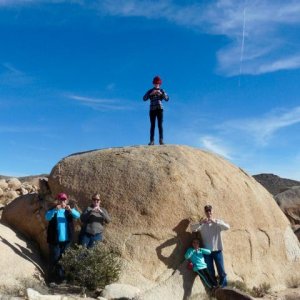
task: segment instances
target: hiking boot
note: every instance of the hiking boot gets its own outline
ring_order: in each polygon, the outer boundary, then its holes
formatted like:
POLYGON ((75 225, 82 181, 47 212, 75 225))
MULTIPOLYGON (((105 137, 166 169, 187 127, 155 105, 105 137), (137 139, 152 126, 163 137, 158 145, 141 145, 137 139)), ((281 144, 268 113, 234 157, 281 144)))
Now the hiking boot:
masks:
POLYGON ((160 139, 159 142, 160 145, 164 145, 163 139, 160 139))
POLYGON ((154 141, 151 141, 147 144, 150 145, 154 145, 154 141))

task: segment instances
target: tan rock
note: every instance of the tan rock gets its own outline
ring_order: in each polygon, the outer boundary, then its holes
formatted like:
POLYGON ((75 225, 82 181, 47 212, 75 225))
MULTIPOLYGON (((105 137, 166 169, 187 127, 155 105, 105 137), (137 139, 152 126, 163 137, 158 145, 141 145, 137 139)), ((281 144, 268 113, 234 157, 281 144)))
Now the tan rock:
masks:
POLYGON ((275 196, 275 199, 282 210, 286 215, 291 223, 291 224, 295 225, 296 224, 300 224, 300 187, 296 186, 289 189, 275 196))
MULTIPOLYGON (((53 169, 49 178, 49 185, 53 195, 63 191, 76 201, 82 210, 90 203, 91 196, 98 191, 104 200, 103 204, 112 217, 112 222, 108 225, 105 235, 107 243, 116 245, 121 251, 125 266, 121 275, 120 283, 128 284, 138 287, 144 294, 143 299, 181 299, 186 296, 195 295, 204 291, 201 281, 183 265, 183 255, 192 238, 189 228, 191 222, 198 221, 202 215, 203 206, 208 203, 213 205, 216 217, 223 219, 231 225, 231 229, 223 234, 225 248, 224 253, 226 270, 230 280, 244 280, 249 287, 258 285, 264 282, 269 282, 273 288, 282 288, 291 269, 295 272, 299 272, 300 248, 299 243, 292 231, 288 221, 271 196, 259 183, 239 168, 214 154, 183 146, 155 146, 151 147, 139 147, 117 148, 71 155, 58 163, 53 169)), ((26 222, 32 222, 29 213, 24 216, 21 227, 15 219, 14 224, 22 233, 30 229, 26 222)), ((26 202, 18 200, 16 206, 26 207, 26 202)), ((44 237, 38 236, 38 228, 35 233, 39 244, 44 237)), ((44 229, 40 227, 40 235, 44 235, 44 229)), ((6 219, 9 223, 12 219, 7 215, 6 219)), ((5 207, 4 214, 9 211, 5 207)))
POLYGON ((48 246, 46 242, 46 235, 47 223, 44 218, 45 210, 43 206, 43 202, 39 200, 38 194, 27 194, 19 197, 7 205, 4 210, 2 216, 2 221, 8 224, 23 234, 31 239, 36 241, 39 245, 43 253, 46 254, 48 253, 48 246))
POLYGON ((4 193, 2 189, 1 187, 0 189, 0 198, 4 193))
POLYGON ((9 188, 13 190, 16 190, 20 188, 22 184, 21 183, 19 179, 15 178, 12 178, 7 181, 8 185, 9 188))
POLYGON ((5 192, 5 197, 10 200, 12 200, 18 197, 19 195, 17 192, 17 191, 12 190, 10 191, 5 192))
POLYGON ((8 185, 5 179, 0 179, 0 188, 4 190, 6 190, 8 187, 8 185))
POLYGON ((6 290, 16 289, 23 286, 23 281, 32 282, 36 282, 42 272, 41 266, 41 262, 38 250, 26 240, 17 236, 11 229, 0 223, 0 282, 1 284, 0 293, 5 294, 6 290))
POLYGON ((131 299, 135 298, 140 295, 140 290, 134 286, 123 284, 114 283, 106 286, 105 287, 101 294, 103 297, 109 300, 109 299, 113 299, 126 298, 131 299))

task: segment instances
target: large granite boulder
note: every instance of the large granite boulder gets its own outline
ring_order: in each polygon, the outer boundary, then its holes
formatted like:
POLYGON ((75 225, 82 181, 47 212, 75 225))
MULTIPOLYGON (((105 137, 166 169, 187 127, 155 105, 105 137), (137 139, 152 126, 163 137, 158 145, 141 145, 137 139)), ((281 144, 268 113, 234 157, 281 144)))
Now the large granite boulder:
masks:
POLYGON ((112 218, 105 234, 106 242, 115 245, 121 250, 124 266, 120 282, 138 287, 144 294, 144 299, 186 299, 192 294, 203 293, 204 289, 198 278, 186 268, 183 255, 192 238, 189 228, 190 224, 199 220, 203 214, 203 206, 209 203, 213 205, 215 216, 223 219, 231 225, 231 229, 223 234, 225 248, 224 252, 226 270, 230 280, 243 280, 250 287, 266 282, 270 283, 273 288, 282 288, 291 271, 299 273, 300 247, 287 219, 269 193, 255 180, 242 170, 220 157, 200 150, 184 146, 159 146, 116 148, 75 154, 61 160, 53 169, 49 177, 49 185, 53 195, 63 191, 70 195, 82 210, 90 203, 91 196, 98 191, 104 200, 103 205, 109 212, 112 218))

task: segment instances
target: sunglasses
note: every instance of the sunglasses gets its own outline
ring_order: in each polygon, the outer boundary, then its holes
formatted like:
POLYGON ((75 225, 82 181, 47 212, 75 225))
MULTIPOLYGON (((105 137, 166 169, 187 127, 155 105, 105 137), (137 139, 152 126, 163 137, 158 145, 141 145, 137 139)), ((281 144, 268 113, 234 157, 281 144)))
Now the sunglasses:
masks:
POLYGON ((96 199, 94 198, 91 200, 96 201, 102 201, 100 199, 96 199))

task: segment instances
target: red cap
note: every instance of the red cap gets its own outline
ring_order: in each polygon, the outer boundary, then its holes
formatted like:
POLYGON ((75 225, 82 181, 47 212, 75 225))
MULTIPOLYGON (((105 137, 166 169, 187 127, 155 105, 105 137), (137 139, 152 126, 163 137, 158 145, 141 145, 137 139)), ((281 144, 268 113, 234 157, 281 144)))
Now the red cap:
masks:
POLYGON ((68 198, 66 194, 64 193, 59 193, 56 197, 57 200, 67 200, 68 198))
POLYGON ((153 84, 162 84, 162 81, 160 77, 159 76, 155 76, 153 79, 153 84))

